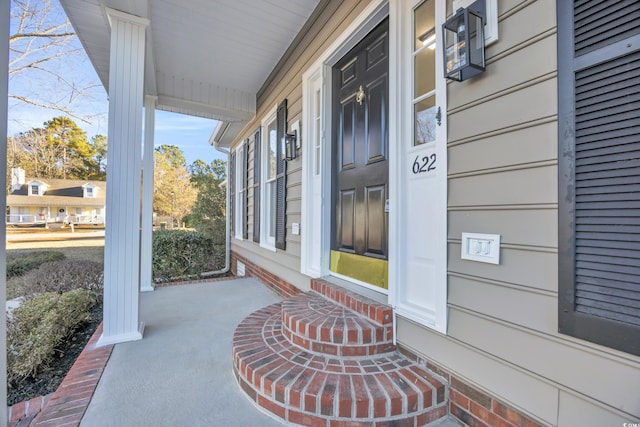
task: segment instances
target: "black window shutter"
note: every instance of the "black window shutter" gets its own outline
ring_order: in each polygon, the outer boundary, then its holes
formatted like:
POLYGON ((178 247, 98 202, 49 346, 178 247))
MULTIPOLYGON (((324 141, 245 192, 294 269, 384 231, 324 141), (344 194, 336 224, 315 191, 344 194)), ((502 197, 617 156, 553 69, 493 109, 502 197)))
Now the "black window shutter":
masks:
POLYGON ((276 122, 277 146, 276 191, 276 229, 275 242, 276 248, 286 250, 286 170, 285 147, 285 135, 287 128, 287 99, 278 105, 276 122))
POLYGON ((233 150, 230 155, 229 163, 229 189, 230 197, 229 204, 230 226, 230 230, 231 236, 235 236, 235 183, 236 175, 235 171, 236 163, 236 154, 233 150))
POLYGON ((640 48, 640 3, 636 0, 581 0, 557 2, 558 30, 559 144, 559 332, 640 356, 640 48))
POLYGON ((242 179, 241 196, 241 202, 242 210, 241 214, 242 218, 242 231, 243 239, 248 239, 248 138, 243 145, 241 152, 242 159, 241 172, 242 179))
POLYGON ((254 149, 253 158, 254 162, 253 179, 253 198, 254 202, 253 209, 253 241, 259 243, 260 241, 260 189, 261 167, 261 132, 259 127, 254 134, 254 149))

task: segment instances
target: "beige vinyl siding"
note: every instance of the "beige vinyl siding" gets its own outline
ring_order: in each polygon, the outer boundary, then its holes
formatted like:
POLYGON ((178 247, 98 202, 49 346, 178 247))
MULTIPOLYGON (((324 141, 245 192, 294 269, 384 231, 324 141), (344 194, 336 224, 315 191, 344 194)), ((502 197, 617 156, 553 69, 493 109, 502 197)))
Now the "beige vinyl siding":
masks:
MULTIPOLYGON (((291 53, 278 72, 267 81, 259 93, 256 118, 247 125, 233 144, 239 144, 246 138, 250 138, 249 187, 253 186, 253 134, 267 113, 278 103, 286 98, 288 102, 287 121, 289 132, 291 124, 298 120, 302 123, 302 75, 360 13, 368 5, 369 1, 333 1, 329 3, 323 12, 307 32, 299 44, 291 53)), ((244 241, 232 240, 232 250, 248 258, 303 290, 309 290, 309 278, 300 273, 301 235, 292 235, 292 223, 301 223, 302 189, 302 157, 306 154, 299 149, 297 159, 287 163, 286 227, 286 251, 270 251, 253 242, 253 195, 250 191, 248 207, 249 211, 249 239, 244 241)), ((266 137, 263 133, 262 140, 264 150, 266 137)))
POLYGON ((499 0, 499 41, 487 49, 487 71, 478 78, 448 85, 448 153, 449 157, 448 220, 448 291, 449 323, 447 336, 432 332, 406 319, 399 319, 398 338, 401 343, 481 388, 549 425, 616 425, 640 418, 640 401, 632 391, 640 384, 640 358, 558 334, 557 175, 557 102, 555 14, 555 0, 527 1, 499 0), (502 235, 500 265, 461 260, 461 232, 493 233, 502 235))
MULTIPOLYGON (((547 425, 620 425, 640 419, 640 402, 635 391, 640 383, 640 358, 557 333, 558 245, 556 23, 555 0, 499 0, 499 41, 487 48, 487 71, 474 80, 448 84, 448 296, 449 318, 448 335, 440 334, 406 319, 398 318, 398 339, 399 343, 547 425), (460 259, 461 232, 500 233, 502 240, 499 266, 460 259)), ((276 75, 271 77, 258 95, 257 116, 238 137, 236 143, 251 138, 267 112, 284 99, 288 99, 288 125, 302 118, 302 74, 367 5, 367 1, 331 1, 276 75)), ((287 251, 268 251, 250 240, 233 241, 233 250, 305 291, 310 287, 308 278, 300 273, 300 236, 291 235, 292 222, 300 222, 302 151, 298 159, 287 164, 287 251)), ((253 142, 250 143, 249 184, 253 184, 253 142)), ((249 194, 250 234, 252 238, 253 193, 249 194)))

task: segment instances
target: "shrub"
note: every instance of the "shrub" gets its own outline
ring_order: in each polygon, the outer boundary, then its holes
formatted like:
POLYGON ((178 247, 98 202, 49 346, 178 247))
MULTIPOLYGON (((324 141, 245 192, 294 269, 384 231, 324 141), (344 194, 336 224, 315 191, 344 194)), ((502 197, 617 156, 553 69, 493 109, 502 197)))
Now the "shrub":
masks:
POLYGON ((7 272, 7 279, 14 277, 23 275, 45 263, 65 259, 65 255, 61 252, 55 251, 38 251, 40 252, 18 253, 12 252, 7 254, 7 262, 6 266, 7 272))
POLYGON ((82 323, 88 320, 93 299, 89 292, 83 289, 78 289, 60 294, 51 292, 35 296, 33 299, 24 302, 12 312, 8 319, 7 328, 7 346, 8 378, 9 382, 14 383, 30 376, 34 376, 40 371, 45 368, 55 355, 56 349, 70 333, 82 323))
POLYGON ((180 277, 189 276, 196 276, 205 271, 212 269, 213 239, 204 233, 181 230, 158 230, 153 232, 153 252, 152 256, 153 276, 157 281, 166 281, 180 277))
POLYGON ((61 293, 77 289, 83 289, 89 291, 96 301, 100 301, 102 297, 102 292, 104 283, 103 264, 94 261, 78 260, 61 260, 63 261, 50 262, 43 264, 37 269, 33 270, 20 278, 23 295, 27 298, 32 298, 36 295, 49 292, 61 293))

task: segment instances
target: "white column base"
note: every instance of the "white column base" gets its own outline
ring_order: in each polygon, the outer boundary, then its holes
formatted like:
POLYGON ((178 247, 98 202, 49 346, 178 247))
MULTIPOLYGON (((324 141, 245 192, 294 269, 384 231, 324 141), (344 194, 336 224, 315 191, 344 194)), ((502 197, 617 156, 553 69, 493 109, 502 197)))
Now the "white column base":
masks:
POLYGON ((140 322, 139 325, 138 331, 129 333, 122 334, 111 336, 105 336, 103 332, 95 346, 99 347, 116 344, 125 342, 141 340, 143 338, 144 326, 145 328, 144 322, 140 322))
POLYGON ((141 288, 141 292, 151 292, 155 290, 155 288, 151 285, 143 285, 141 288))

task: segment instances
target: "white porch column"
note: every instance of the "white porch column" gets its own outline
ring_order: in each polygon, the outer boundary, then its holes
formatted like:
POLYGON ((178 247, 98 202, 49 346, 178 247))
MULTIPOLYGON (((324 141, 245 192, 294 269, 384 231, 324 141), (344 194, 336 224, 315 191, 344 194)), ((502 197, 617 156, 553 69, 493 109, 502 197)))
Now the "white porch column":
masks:
POLYGON ((145 96, 145 121, 143 163, 142 198, 142 219, 141 242, 140 271, 141 291, 153 291, 152 264, 152 238, 153 216, 154 154, 155 107, 158 98, 154 96, 145 96))
POLYGON ((104 328, 98 346, 141 339, 144 326, 139 320, 140 260, 140 211, 142 119, 145 47, 145 30, 148 20, 111 9, 106 9, 111 27, 110 65, 109 78, 109 112, 107 164, 104 294, 104 328))
MULTIPOLYGON (((5 29, 0 32, 0 165, 0 188, 6 189, 7 148, 8 76, 9 35, 10 21, 10 1, 0 2, 0 28, 5 29)), ((5 349, 0 354, 0 427, 7 427, 7 355, 5 349)), ((6 302, 6 229, 3 225, 0 229, 0 302, 6 302)), ((0 318, 0 342, 6 343, 6 310, 3 303, 2 314, 0 318)), ((0 207, 2 214, 6 213, 6 192, 3 191, 2 201, 0 207)), ((2 348, 7 349, 5 344, 2 348)))

